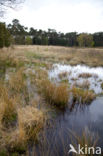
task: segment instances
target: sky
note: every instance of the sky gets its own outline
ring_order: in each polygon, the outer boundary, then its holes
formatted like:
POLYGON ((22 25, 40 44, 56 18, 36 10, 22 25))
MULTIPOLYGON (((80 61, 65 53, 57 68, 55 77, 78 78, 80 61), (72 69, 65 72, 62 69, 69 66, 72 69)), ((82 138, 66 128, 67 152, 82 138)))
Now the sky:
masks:
POLYGON ((12 22, 11 21, 14 19, 18 19, 22 25, 24 25, 30 28, 30 27, 34 27, 36 29, 48 30, 48 28, 55 29, 58 31, 56 32, 65 32, 63 33, 69 32, 73 32, 75 31, 80 33, 81 32, 93 33, 96 32, 103 31, 103 0, 24 0, 26 1, 17 8, 18 9, 13 10, 9 9, 5 15, 3 21, 7 22, 7 24, 12 22))

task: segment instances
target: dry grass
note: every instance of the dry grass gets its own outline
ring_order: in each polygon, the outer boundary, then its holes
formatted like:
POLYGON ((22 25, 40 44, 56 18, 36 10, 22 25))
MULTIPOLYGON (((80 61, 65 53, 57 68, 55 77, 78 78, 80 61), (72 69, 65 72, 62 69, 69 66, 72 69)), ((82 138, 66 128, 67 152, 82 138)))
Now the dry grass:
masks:
POLYGON ((88 78, 92 77, 92 74, 88 73, 81 73, 81 75, 80 73, 78 77, 81 78, 88 78))
POLYGON ((25 106, 27 107, 18 110, 18 125, 20 134, 20 138, 25 137, 26 140, 36 140, 38 137, 38 135, 41 130, 41 128, 42 130, 45 124, 45 119, 46 121, 45 115, 43 111, 38 109, 31 106, 25 106))
MULTIPOLYGON (((73 96, 73 100, 83 104, 86 103, 90 103, 95 97, 94 92, 80 89, 74 87, 70 90, 67 85, 63 83, 59 84, 55 84, 48 80, 48 73, 44 68, 49 69, 53 63, 64 63, 73 65, 80 64, 84 64, 92 66, 103 66, 103 49, 95 48, 76 48, 45 46, 15 46, 13 49, 9 48, 0 50, 0 66, 6 69, 10 67, 15 67, 17 72, 10 75, 9 83, 4 81, 0 83, 0 149, 3 145, 10 152, 9 156, 13 152, 17 151, 19 153, 24 153, 27 149, 27 143, 32 140, 35 141, 38 139, 39 132, 45 127, 46 116, 43 109, 38 110, 38 103, 36 103, 33 97, 30 102, 26 103, 23 100, 23 98, 28 97, 27 84, 24 73, 24 69, 31 68, 32 66, 36 73, 30 74, 33 86, 33 96, 39 94, 35 92, 39 91, 40 95, 39 95, 42 100, 43 104, 46 105, 45 101, 48 101, 51 105, 56 106, 61 109, 63 109, 67 106, 70 93, 71 91, 73 96), (12 125, 15 121, 16 125, 12 125), (6 86, 6 85, 8 85, 8 90, 6 86), (22 66, 25 68, 20 68, 22 66), (8 83, 4 85, 3 83, 8 83)), ((67 77, 67 73, 64 72, 59 75, 60 79, 67 77)), ((81 88, 87 88, 89 84, 85 83, 86 84, 82 84, 81 88)), ((87 74, 88 75, 79 75, 81 77, 87 78, 91 76, 87 74)), ((42 108, 46 106, 43 105, 42 108)))
MULTIPOLYGON (((95 148, 97 144, 99 138, 97 134, 93 134, 92 132, 87 129, 84 129, 82 132, 81 136, 78 135, 74 132, 70 130, 70 132, 72 135, 71 139, 72 137, 71 141, 72 139, 72 146, 73 144, 75 148, 78 152, 78 146, 77 146, 79 143, 82 148, 83 146, 85 150, 85 148, 86 144, 88 148, 89 147, 94 147, 95 148)), ((81 154, 77 154, 77 156, 93 156, 94 155, 92 151, 91 150, 90 154, 81 154)), ((85 151, 84 149, 83 152, 85 153, 85 151)))
POLYGON ((88 104, 92 102, 95 98, 96 96, 92 91, 80 89, 80 88, 73 87, 71 90, 73 98, 73 101, 81 104, 88 104))
POLYGON ((53 105, 56 106, 61 109, 65 108, 67 106, 69 95, 68 88, 66 84, 61 84, 57 85, 53 83, 48 80, 42 80, 41 85, 41 92, 45 99, 47 101, 53 105))
POLYGON ((63 73, 59 73, 59 75, 58 75, 60 79, 62 79, 67 78, 68 74, 67 72, 61 72, 63 73))
POLYGON ((6 127, 7 126, 16 120, 17 113, 16 112, 16 104, 15 103, 17 102, 13 101, 16 99, 9 98, 7 101, 3 100, 0 101, 0 121, 1 121, 3 125, 4 123, 6 127))
POLYGON ((16 120, 16 111, 17 103, 16 99, 12 97, 12 99, 9 95, 8 90, 4 85, 0 85, 1 94, 0 101, 0 122, 6 125, 7 126, 12 122, 16 120))
POLYGON ((26 152, 27 144, 26 139, 25 141, 25 137, 21 137, 20 139, 20 133, 18 129, 15 129, 11 130, 13 129, 8 129, 8 131, 4 131, 4 129, 0 129, 0 155, 2 156, 4 153, 4 156, 6 156, 10 155, 10 156, 14 154, 14 155, 17 154, 15 155, 24 154, 26 152))
POLYGON ((41 63, 45 63, 49 65, 49 64, 57 62, 62 63, 62 62, 68 64, 74 65, 79 64, 85 64, 91 66, 103 66, 103 49, 101 48, 71 48, 67 47, 51 46, 15 46, 14 49, 5 50, 7 49, 5 49, 0 51, 1 54, 5 53, 4 54, 4 58, 5 56, 5 54, 9 53, 9 58, 12 58, 12 62, 14 62, 19 65, 20 64, 23 62, 26 63, 35 63, 35 61, 39 61, 41 65, 41 63), (29 58, 28 56, 29 54, 29 58))
POLYGON ((23 73, 24 69, 22 67, 20 70, 15 73, 12 74, 9 81, 10 88, 14 91, 18 92, 22 92, 26 85, 26 82, 24 80, 24 74, 23 73))

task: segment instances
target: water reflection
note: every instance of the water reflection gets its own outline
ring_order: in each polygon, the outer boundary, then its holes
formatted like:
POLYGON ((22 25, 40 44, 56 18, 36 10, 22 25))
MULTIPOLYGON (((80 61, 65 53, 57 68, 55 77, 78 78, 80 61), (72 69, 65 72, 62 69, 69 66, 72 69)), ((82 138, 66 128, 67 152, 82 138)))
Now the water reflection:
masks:
MULTIPOLYGON (((103 148, 103 140, 102 142, 103 134, 103 97, 98 97, 90 104, 92 105, 85 105, 84 108, 82 104, 82 106, 73 105, 70 110, 68 108, 63 114, 62 112, 58 113, 55 119, 55 121, 52 128, 46 130, 45 135, 45 140, 42 139, 42 141, 40 145, 38 145, 38 150, 36 151, 40 152, 37 154, 41 156, 43 155, 43 153, 48 156, 48 155, 53 156, 66 156, 68 155, 68 151, 69 145, 71 142, 71 135, 72 137, 70 130, 73 132, 74 132, 79 135, 81 135, 82 132, 85 128, 86 130, 91 132, 91 135, 95 136, 98 132, 99 137, 98 146, 101 146, 99 147, 103 148)), ((34 148, 36 148, 37 149, 35 145, 34 148)), ((75 139, 74 140, 75 142, 75 139)))

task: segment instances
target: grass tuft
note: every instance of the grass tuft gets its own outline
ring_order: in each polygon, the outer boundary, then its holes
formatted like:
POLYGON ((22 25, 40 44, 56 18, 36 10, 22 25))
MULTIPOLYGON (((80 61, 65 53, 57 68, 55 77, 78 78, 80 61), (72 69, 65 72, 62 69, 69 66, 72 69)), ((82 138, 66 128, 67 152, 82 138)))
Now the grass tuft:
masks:
POLYGON ((95 98, 96 96, 92 91, 80 89, 80 88, 73 87, 71 90, 73 98, 73 101, 81 104, 88 104, 92 102, 95 98))
POLYGON ((10 80, 9 81, 10 88, 14 91, 18 92, 22 92, 26 85, 24 79, 25 81, 24 76, 23 72, 24 70, 22 67, 21 69, 11 76, 10 80))
POLYGON ((49 80, 42 80, 41 87, 41 91, 45 99, 46 100, 51 104, 58 107, 58 108, 63 109, 67 106, 69 96, 67 95, 69 95, 68 92, 68 88, 66 84, 62 83, 58 85, 57 85, 53 83, 49 80))
POLYGON ((88 78, 92 77, 92 74, 88 73, 81 73, 81 75, 80 73, 78 77, 81 78, 88 78))
POLYGON ((38 109, 31 106, 25 106, 27 107, 18 110, 18 123, 20 135, 20 138, 25 138, 27 140, 36 140, 38 139, 38 135, 41 130, 42 129, 43 129, 46 119, 45 114, 43 111, 38 109))

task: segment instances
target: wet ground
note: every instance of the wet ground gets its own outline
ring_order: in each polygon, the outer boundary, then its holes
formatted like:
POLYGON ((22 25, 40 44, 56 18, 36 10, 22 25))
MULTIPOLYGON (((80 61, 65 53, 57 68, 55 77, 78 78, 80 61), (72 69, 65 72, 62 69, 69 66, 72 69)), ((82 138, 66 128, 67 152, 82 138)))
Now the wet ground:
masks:
MULTIPOLYGON (((35 155, 34 151, 35 147, 38 154, 36 155, 40 156, 68 156, 69 146, 72 142, 73 140, 75 143, 75 138, 72 133, 75 133, 80 136, 84 129, 88 136, 92 136, 94 140, 96 139, 97 135, 99 136, 99 140, 98 141, 97 146, 100 146, 103 150, 103 100, 103 96, 97 96, 97 98, 89 105, 82 105, 84 106, 76 105, 75 103, 71 105, 63 112, 56 112, 55 115, 54 119, 50 128, 46 129, 45 136, 45 140, 42 136, 41 143, 34 146, 29 147, 29 155, 31 156, 35 155)), ((81 82, 85 80, 87 78, 90 84, 90 90, 92 89, 97 94, 102 93, 103 91, 101 87, 101 83, 103 82, 103 69, 102 67, 94 68, 90 68, 86 66, 82 66, 78 65, 76 66, 62 65, 57 64, 53 66, 52 70, 49 71, 49 76, 50 78, 55 80, 56 81, 60 81, 58 74, 63 73, 61 72, 66 72, 68 73, 66 78, 71 85, 75 82, 81 82), (91 77, 86 78, 78 77, 80 73, 90 73, 91 77)), ((15 70, 11 68, 10 72, 6 71, 6 75, 5 80, 9 80, 9 74, 7 73, 11 73, 15 70)), ((28 91, 32 92, 31 88, 30 87, 29 81, 27 81, 28 91)))

